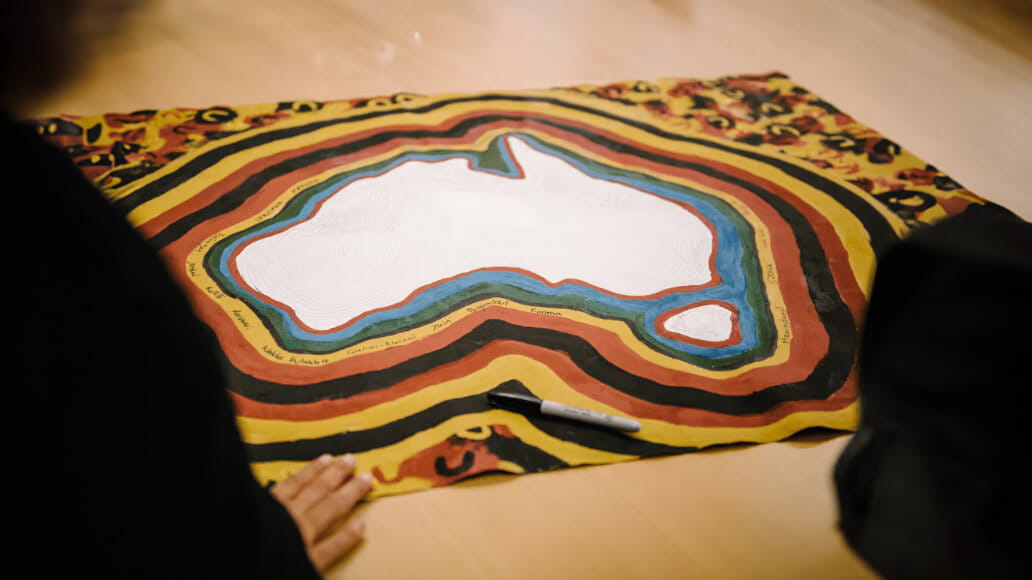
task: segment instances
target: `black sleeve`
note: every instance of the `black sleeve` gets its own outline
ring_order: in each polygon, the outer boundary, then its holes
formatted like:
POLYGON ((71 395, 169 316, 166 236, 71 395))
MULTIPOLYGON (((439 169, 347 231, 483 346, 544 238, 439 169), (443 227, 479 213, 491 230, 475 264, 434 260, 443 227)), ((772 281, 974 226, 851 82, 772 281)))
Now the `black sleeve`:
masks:
POLYGON ((251 473, 214 353, 211 334, 196 318, 160 259, 63 155, 37 138, 29 129, 0 118, 4 205, 3 247, 6 366, 2 417, 6 453, 7 525, 17 536, 7 552, 48 577, 225 578, 319 578, 305 554, 300 534, 286 510, 261 488, 251 473))
POLYGON ((1032 560, 1019 529, 1030 509, 1026 470, 1028 364, 1032 343, 1027 336, 1032 324, 1032 224, 994 208, 974 206, 962 214, 916 231, 880 258, 867 313, 860 353, 861 420, 857 433, 838 460, 835 471, 841 530, 852 548, 886 579, 1025 578, 1032 560))

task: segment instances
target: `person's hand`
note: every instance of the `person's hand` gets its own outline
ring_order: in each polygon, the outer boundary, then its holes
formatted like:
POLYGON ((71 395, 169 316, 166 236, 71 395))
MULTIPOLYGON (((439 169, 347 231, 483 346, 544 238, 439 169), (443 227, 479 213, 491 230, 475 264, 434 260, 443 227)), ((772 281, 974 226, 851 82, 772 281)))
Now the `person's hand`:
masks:
POLYGON ((349 552, 361 541, 364 530, 364 521, 355 519, 344 522, 360 500, 371 488, 372 477, 367 473, 354 475, 354 457, 349 454, 335 461, 330 455, 324 455, 308 464, 303 470, 272 487, 271 494, 285 506, 295 521, 305 542, 308 555, 317 570, 323 572, 349 552))

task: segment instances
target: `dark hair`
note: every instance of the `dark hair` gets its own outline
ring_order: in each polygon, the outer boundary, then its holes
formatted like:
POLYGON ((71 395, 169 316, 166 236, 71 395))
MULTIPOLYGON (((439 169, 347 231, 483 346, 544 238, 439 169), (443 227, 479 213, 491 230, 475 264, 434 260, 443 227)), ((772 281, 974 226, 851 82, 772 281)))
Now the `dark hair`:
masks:
POLYGON ((49 93, 70 77, 83 62, 82 56, 87 53, 97 37, 117 28, 130 7, 135 3, 131 0, 1 0, 0 5, 0 109, 13 112, 31 101, 49 93))

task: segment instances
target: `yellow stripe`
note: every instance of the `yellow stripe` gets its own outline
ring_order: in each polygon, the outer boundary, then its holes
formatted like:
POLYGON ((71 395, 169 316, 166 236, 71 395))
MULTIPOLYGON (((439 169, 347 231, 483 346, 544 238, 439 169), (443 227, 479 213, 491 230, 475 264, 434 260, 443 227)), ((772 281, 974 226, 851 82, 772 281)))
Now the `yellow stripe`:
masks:
MULTIPOLYGON (((701 373, 713 377, 733 376, 754 368, 779 364, 787 360, 787 351, 780 347, 773 357, 732 371, 708 371, 653 351, 636 339, 624 323, 593 317, 580 311, 560 309, 563 314, 577 321, 602 328, 618 336, 624 344, 642 358, 669 368, 701 373)), ((866 289, 873 267, 874 257, 867 243, 867 234, 862 225, 852 214, 835 204, 823 193, 799 182, 791 188, 796 193, 812 200, 818 210, 835 217, 848 235, 843 241, 850 252, 851 262, 861 287, 866 289)), ((212 297, 238 326, 258 352, 273 362, 283 363, 282 354, 272 337, 244 302, 223 295, 212 297)), ((283 205, 303 189, 346 171, 354 171, 396 156, 399 151, 391 151, 357 164, 333 169, 294 185, 275 201, 253 217, 217 234, 218 238, 228 236, 273 217, 283 205)), ((726 201, 752 225, 756 233, 756 244, 761 264, 771 264, 773 259, 769 232, 745 204, 722 193, 684 179, 642 171, 653 176, 694 188, 726 201)), ((386 338, 371 339, 338 352, 315 358, 328 364, 359 354, 384 350, 389 342, 406 344, 420 340, 432 334, 433 323, 386 338)), ((210 238, 193 251, 184 267, 201 290, 214 286, 214 282, 200 266, 214 239, 210 238)), ((498 129, 484 135, 474 143, 455 149, 483 151, 494 138, 506 133, 507 129, 498 129)), ((768 299, 773 309, 783 302, 777 282, 764 277, 768 299)), ((560 143, 578 153, 603 163, 607 160, 593 152, 560 143)), ((772 310, 771 314, 780 335, 785 334, 782 318, 772 310)), ((522 130, 549 143, 556 141, 549 136, 532 130, 522 130)), ((769 171, 768 166, 746 160, 742 165, 752 165, 755 171, 769 171)), ((434 145, 406 147, 406 150, 434 150, 434 145)), ((460 311, 449 316, 445 320, 458 320, 466 315, 460 311)), ((511 302, 512 306, 528 311, 530 307, 511 302)), ((780 175, 782 185, 786 176, 780 175)))
MULTIPOLYGON (((612 463, 637 458, 632 456, 595 450, 566 441, 556 439, 539 431, 522 416, 497 409, 481 413, 454 417, 436 426, 413 435, 393 445, 356 454, 356 469, 361 472, 379 468, 385 478, 392 479, 397 476, 402 462, 421 451, 444 441, 455 434, 478 427, 485 430, 491 425, 506 425, 521 442, 540 449, 572 465, 612 463)), ((301 469, 306 462, 281 461, 255 464, 253 469, 257 478, 264 483, 271 480, 280 481, 301 469)), ((408 478, 398 483, 386 485, 377 483, 370 497, 407 492, 430 487, 430 481, 419 478, 408 478)), ((504 461, 500 468, 513 470, 514 464, 504 461)))
MULTIPOLYGON (((771 424, 758 427, 701 427, 680 425, 658 420, 636 418, 579 392, 567 384, 544 363, 519 355, 507 355, 493 360, 486 366, 458 379, 430 386, 396 400, 375 405, 367 409, 323 420, 295 421, 260 419, 242 417, 238 420, 244 440, 252 445, 302 439, 313 439, 355 431, 372 429, 397 421, 448 400, 486 393, 501 383, 513 379, 519 380, 540 398, 615 415, 635 418, 643 425, 636 437, 652 442, 678 446, 706 446, 729 441, 769 441, 778 439, 805 426, 819 426, 848 429, 856 424, 855 408, 831 412, 809 411, 793 414, 771 424)), ((514 413, 491 410, 488 414, 480 413, 473 416, 510 416, 514 413)), ((469 426, 480 426, 485 423, 473 421, 469 426)), ((458 432, 453 430, 437 441, 458 432)))
MULTIPOLYGON (((386 479, 395 479, 404 460, 461 432, 476 428, 486 431, 490 425, 506 425, 514 435, 524 443, 556 457, 572 466, 611 463, 632 460, 638 457, 595 450, 548 436, 535 428, 522 416, 496 409, 483 413, 452 418, 438 426, 416 434, 394 445, 356 454, 356 468, 358 472, 371 471, 377 467, 386 479)), ((777 441, 808 427, 825 427, 837 429, 851 429, 855 426, 858 414, 858 405, 854 403, 841 411, 827 412, 801 412, 790 415, 775 423, 761 427, 736 429, 728 428, 680 428, 684 435, 677 444, 702 447, 730 442, 752 442, 759 443, 777 441)), ((251 467, 261 483, 283 480, 303 468, 306 462, 279 461, 255 464, 251 467)), ((396 483, 386 484, 376 482, 369 498, 379 497, 430 488, 432 481, 417 477, 408 477, 396 483)), ((523 468, 503 460, 497 469, 511 473, 522 473, 523 468)))
MULTIPOLYGON (((542 363, 523 356, 509 355, 498 358, 469 375, 366 410, 325 420, 300 422, 240 418, 245 440, 255 444, 323 437, 347 431, 369 429, 396 421, 445 400, 484 393, 503 381, 517 377, 544 398, 615 414, 615 410, 575 391, 542 363)), ((557 115, 620 134, 647 145, 729 164, 785 187, 828 217, 849 252, 850 266, 862 289, 867 287, 874 261, 862 223, 827 195, 762 162, 739 156, 733 152, 754 150, 714 139, 732 152, 658 137, 625 124, 589 114, 536 103, 503 102, 499 106, 512 110, 557 115)), ((507 425, 520 439, 572 464, 612 462, 630 457, 587 449, 540 433, 522 417, 499 409, 454 418, 396 444, 359 455, 360 468, 379 467, 387 477, 397 473, 400 458, 408 457, 453 435, 494 423, 507 425)), ((451 104, 429 115, 400 114, 320 130, 230 155, 163 197, 140 207, 133 218, 144 221, 190 199, 209 184, 264 156, 316 144, 332 137, 399 124, 433 124, 462 113, 488 107, 491 103, 451 104)), ((701 447, 731 441, 773 441, 811 425, 847 429, 856 425, 856 404, 837 412, 798 412, 766 426, 746 428, 722 427, 687 427, 654 420, 642 420, 641 439, 671 445, 701 447)), ((346 171, 354 171, 398 155, 402 151, 438 150, 440 145, 410 144, 359 162, 336 168, 291 187, 272 204, 195 248, 185 266, 197 276, 191 279, 201 288, 214 283, 198 265, 214 241, 272 217, 284 203, 305 188, 346 171)), ((654 352, 635 338, 625 323, 597 318, 577 310, 549 307, 570 319, 608 331, 639 356, 663 367, 726 379, 752 368, 780 364, 787 360, 788 349, 780 345, 771 358, 734 371, 712 372, 654 352)), ((773 264, 771 233, 746 204, 688 179, 630 166, 635 171, 692 188, 727 202, 754 227, 760 264, 773 264)), ((327 363, 389 347, 385 338, 372 339, 321 358, 327 363)), ((612 166, 603 155, 522 126, 518 131, 572 150, 577 154, 612 166)), ((543 91, 542 96, 560 97, 634 119, 638 113, 593 99, 543 91)), ((276 348, 271 336, 255 317, 243 332, 259 353, 263 346, 276 348)), ((274 462, 256 467, 262 477, 276 479, 303 465, 296 462, 274 462)), ((905 231, 902 222, 847 183, 828 173, 821 173, 875 207, 900 232, 905 231)), ((784 334, 783 321, 772 310, 784 302, 777 282, 765 279, 765 288, 778 332, 784 334)), ((498 127, 469 145, 449 144, 449 149, 485 150, 491 140, 511 129, 498 127)), ((432 323, 389 337, 392 342, 421 340, 434 333, 432 323)), ((395 493, 429 486, 431 481, 411 478, 376 493, 395 493)), ((214 298, 228 314, 234 309, 253 317, 244 303, 227 297, 214 298)), ((489 304, 486 299, 447 316, 455 322, 489 304)), ((793 158, 767 154, 812 173, 814 169, 793 158)), ((531 307, 508 299, 505 307, 528 312, 531 307)), ((292 124, 312 123, 317 117, 308 114, 292 124)), ((650 124, 658 124, 653 116, 638 119, 650 124)), ((213 145, 219 147, 235 141, 222 140, 213 145)), ((678 129, 664 125, 664 129, 676 134, 678 129)), ((186 164, 190 155, 176 161, 186 164)), ((159 172, 146 179, 160 178, 159 172)))

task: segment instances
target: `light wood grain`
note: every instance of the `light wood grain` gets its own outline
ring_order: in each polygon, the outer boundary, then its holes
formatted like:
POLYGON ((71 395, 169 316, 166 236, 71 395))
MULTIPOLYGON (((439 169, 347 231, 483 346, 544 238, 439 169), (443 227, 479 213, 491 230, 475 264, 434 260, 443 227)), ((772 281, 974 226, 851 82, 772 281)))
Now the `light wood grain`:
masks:
MULTIPOLYGON (((91 72, 31 110, 32 115, 126 111, 155 107, 229 105, 307 98, 328 99, 381 95, 402 91, 429 93, 530 88, 675 76, 698 77, 780 70, 945 171, 972 190, 1032 219, 1032 196, 1028 195, 1026 142, 1032 131, 1032 38, 1028 3, 1017 0, 960 1, 676 0, 382 0, 365 2, 341 0, 162 0, 137 15, 124 38, 105 44, 91 72)), ((870 578, 836 533, 830 470, 845 437, 817 441, 781 443, 519 477, 495 477, 439 490, 377 500, 361 509, 370 522, 366 545, 330 574, 336 578, 870 578)))
POLYGON ((441 489, 373 501, 361 513, 369 519, 368 541, 334 572, 338 578, 529 578, 551 580, 590 578, 613 579, 790 579, 807 578, 866 579, 874 577, 845 546, 834 528, 834 503, 829 468, 847 439, 842 437, 744 447, 680 456, 522 476, 492 476, 441 489))
POLYGON ((1027 0, 862 0, 847 2, 832 0, 518 0, 305 0, 156 0, 138 15, 124 40, 106 45, 92 72, 69 86, 67 91, 33 107, 32 114, 124 112, 140 108, 269 102, 299 98, 326 99, 381 95, 401 91, 428 93, 548 87, 581 83, 678 76, 697 77, 780 70, 945 171, 972 190, 1032 219, 1032 199, 1025 181, 1027 135, 1032 134, 1032 33, 1032 10, 1027 0))

